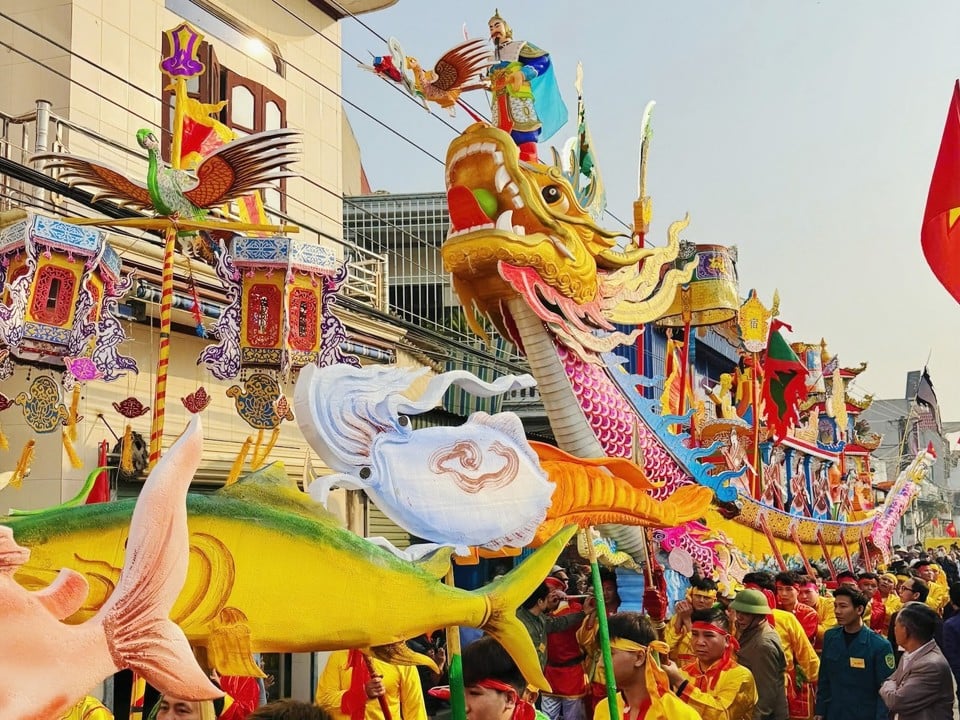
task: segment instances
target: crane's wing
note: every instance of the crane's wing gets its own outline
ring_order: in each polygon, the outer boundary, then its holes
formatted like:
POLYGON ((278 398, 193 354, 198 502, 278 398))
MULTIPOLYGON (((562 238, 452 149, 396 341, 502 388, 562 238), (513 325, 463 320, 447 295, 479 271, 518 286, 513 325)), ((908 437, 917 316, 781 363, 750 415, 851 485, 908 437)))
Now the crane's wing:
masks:
POLYGON ((183 193, 196 207, 207 208, 231 201, 258 189, 269 187, 276 180, 297 175, 284 168, 297 159, 298 155, 292 147, 298 140, 300 133, 287 127, 243 137, 226 144, 206 157, 196 169, 197 185, 183 193))
POLYGON ((460 88, 470 81, 476 81, 478 76, 485 75, 487 70, 494 60, 485 40, 480 38, 476 38, 459 44, 447 51, 437 62, 434 69, 437 79, 432 85, 437 89, 443 91, 460 88))
POLYGON ((30 160, 42 162, 44 169, 59 170, 59 179, 71 186, 83 186, 93 191, 95 200, 104 199, 114 201, 120 205, 140 210, 153 210, 153 206, 146 186, 129 178, 122 172, 97 161, 65 153, 42 153, 33 156, 30 160))

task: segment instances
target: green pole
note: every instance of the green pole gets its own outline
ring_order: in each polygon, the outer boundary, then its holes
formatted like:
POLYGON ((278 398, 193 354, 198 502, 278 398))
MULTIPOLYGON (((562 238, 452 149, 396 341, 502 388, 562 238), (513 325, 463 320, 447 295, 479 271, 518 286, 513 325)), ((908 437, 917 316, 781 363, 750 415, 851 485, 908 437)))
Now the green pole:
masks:
POLYGON ((596 606, 598 628, 597 637, 599 641, 603 660, 610 720, 618 720, 619 714, 616 691, 616 685, 612 665, 612 658, 606 612, 596 551, 595 547, 592 541, 592 527, 580 531, 585 535, 584 539, 588 549, 592 580, 596 606))
MULTIPOLYGON (((465 696, 459 627, 452 626, 447 628, 447 648, 451 714, 451 720, 466 720, 465 696)), ((452 564, 445 579, 448 585, 454 586, 453 568, 452 564)))

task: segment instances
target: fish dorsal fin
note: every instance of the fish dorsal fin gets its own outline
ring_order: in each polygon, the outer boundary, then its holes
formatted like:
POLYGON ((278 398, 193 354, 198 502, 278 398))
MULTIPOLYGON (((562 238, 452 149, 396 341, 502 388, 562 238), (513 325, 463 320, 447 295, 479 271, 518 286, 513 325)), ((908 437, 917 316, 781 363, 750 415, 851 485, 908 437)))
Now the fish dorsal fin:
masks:
POLYGON ((236 499, 267 506, 279 510, 340 527, 343 523, 321 504, 300 489, 295 480, 288 475, 282 462, 274 462, 259 470, 248 474, 229 486, 224 486, 216 492, 216 496, 236 499))
POLYGON ((451 565, 451 558, 454 551, 453 547, 446 546, 438 548, 416 561, 415 564, 419 569, 427 573, 432 577, 439 579, 444 578, 450 569, 451 565))
POLYGON ((73 570, 64 568, 59 573, 55 580, 47 587, 33 593, 34 597, 40 601, 53 616, 59 620, 66 619, 81 608, 88 594, 89 589, 88 584, 83 575, 73 570))

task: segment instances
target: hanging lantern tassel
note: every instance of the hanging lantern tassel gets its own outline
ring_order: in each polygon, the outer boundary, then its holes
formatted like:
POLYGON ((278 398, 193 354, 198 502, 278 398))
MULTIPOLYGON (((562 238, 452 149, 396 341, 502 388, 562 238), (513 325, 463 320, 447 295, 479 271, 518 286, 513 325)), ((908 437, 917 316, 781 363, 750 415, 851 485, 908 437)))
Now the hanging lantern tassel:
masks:
POLYGON ((26 443, 23 449, 12 477, 9 483, 10 486, 17 488, 22 487, 22 482, 28 472, 33 460, 35 448, 35 440, 31 440, 26 443))
POLYGON ((262 462, 262 458, 260 455, 260 451, 263 441, 263 430, 262 428, 258 430, 257 438, 253 448, 251 462, 251 470, 256 470, 260 462, 262 462))
POLYGON ((193 299, 192 313, 196 323, 196 335, 202 338, 206 338, 207 334, 203 323, 203 319, 200 302, 195 284, 191 283, 191 291, 193 299))
POLYGON ((72 467, 76 469, 82 468, 83 464, 81 459, 78 455, 75 448, 68 429, 64 428, 62 432, 63 445, 69 459, 72 467))
POLYGON ((122 444, 121 460, 120 465, 121 471, 128 475, 134 474, 133 459, 133 448, 132 425, 127 424, 125 428, 122 444))
MULTIPOLYGON (((73 389, 72 398, 66 433, 70 441, 76 441, 77 436, 78 411, 81 394, 80 385, 76 384, 73 389)), ((74 467, 82 467, 80 466, 74 465, 74 467)))
MULTIPOLYGON (((257 470, 265 461, 274 447, 278 439, 280 430, 278 425, 277 427, 273 428, 271 436, 267 444, 262 453, 253 455, 254 457, 251 462, 251 470, 257 470)), ((260 432, 262 438, 262 429, 260 432)))
POLYGON ((4 433, 1 426, 0 429, 0 450, 9 450, 9 444, 8 439, 4 433))
POLYGON ((231 470, 225 484, 227 486, 234 484, 238 479, 245 462, 251 446, 253 442, 252 438, 248 436, 244 442, 231 468, 231 470))

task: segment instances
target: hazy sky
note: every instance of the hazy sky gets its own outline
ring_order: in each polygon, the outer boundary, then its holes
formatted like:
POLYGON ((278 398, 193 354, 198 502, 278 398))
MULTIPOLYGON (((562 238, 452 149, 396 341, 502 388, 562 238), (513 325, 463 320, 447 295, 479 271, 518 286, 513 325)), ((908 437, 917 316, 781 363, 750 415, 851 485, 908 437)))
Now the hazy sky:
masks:
MULTIPOLYGON (((664 243, 667 225, 689 210, 692 221, 684 236, 694 242, 738 245, 741 294, 755 287, 766 302, 780 289, 782 319, 794 326, 790 340, 818 341, 823 336, 845 366, 870 362, 856 387, 883 397, 903 397, 906 372, 928 362, 945 420, 960 419, 960 308, 932 276, 918 244, 920 223, 954 81, 960 73, 960 3, 953 1, 833 0, 689 2, 677 1, 537 1, 499 4, 515 35, 550 51, 571 118, 575 116, 574 70, 582 60, 587 111, 612 213, 629 223, 635 196, 640 117, 647 100, 657 100, 647 186, 655 207, 649 240, 664 243)), ((393 36, 426 67, 462 38, 464 22, 471 37, 484 36, 494 4, 422 0, 401 0, 394 8, 359 17, 383 36, 393 36)), ((353 110, 348 110, 372 187, 399 193, 443 190, 443 172, 440 164, 353 110)), ((343 95, 441 159, 455 132, 345 57, 343 95)), ((385 44, 349 17, 343 23, 343 47, 357 56, 385 53, 385 44)), ((548 143, 560 146, 573 131, 572 122, 548 143)), ((475 107, 489 107, 482 92, 466 96, 475 107)), ((450 123, 462 130, 470 121, 460 110, 450 123)))

